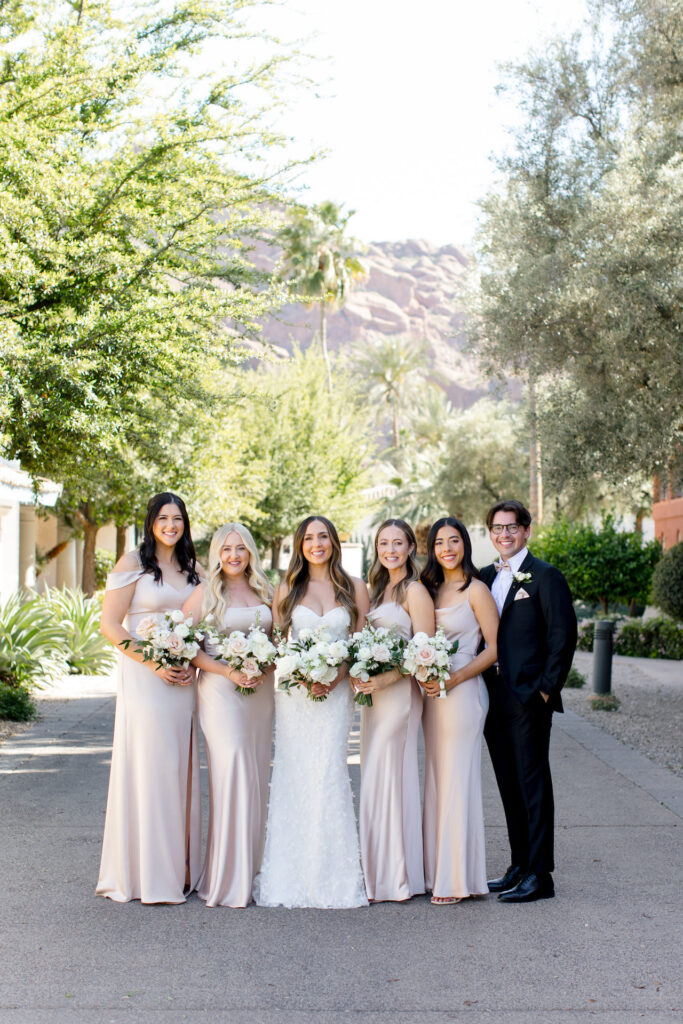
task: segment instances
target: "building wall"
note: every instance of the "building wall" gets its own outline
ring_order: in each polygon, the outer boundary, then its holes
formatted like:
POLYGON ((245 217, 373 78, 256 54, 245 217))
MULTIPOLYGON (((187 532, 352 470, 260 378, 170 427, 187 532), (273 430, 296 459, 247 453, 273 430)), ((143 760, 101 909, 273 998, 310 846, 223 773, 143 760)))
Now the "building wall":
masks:
POLYGON ((653 514, 655 535, 662 543, 666 550, 683 539, 683 496, 653 503, 653 514))
POLYGON ((19 546, 20 524, 20 503, 7 501, 0 505, 0 599, 3 603, 8 597, 19 589, 19 546))

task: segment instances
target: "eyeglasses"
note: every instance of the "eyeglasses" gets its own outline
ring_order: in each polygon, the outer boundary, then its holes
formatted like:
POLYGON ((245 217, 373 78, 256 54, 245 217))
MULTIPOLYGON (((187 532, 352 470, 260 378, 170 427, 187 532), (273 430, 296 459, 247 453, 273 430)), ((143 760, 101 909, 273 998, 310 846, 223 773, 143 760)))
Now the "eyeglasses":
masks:
POLYGON ((511 535, 517 534, 519 530, 523 528, 520 523, 515 523, 511 524, 495 524, 490 527, 490 532, 495 535, 499 535, 506 531, 511 535))

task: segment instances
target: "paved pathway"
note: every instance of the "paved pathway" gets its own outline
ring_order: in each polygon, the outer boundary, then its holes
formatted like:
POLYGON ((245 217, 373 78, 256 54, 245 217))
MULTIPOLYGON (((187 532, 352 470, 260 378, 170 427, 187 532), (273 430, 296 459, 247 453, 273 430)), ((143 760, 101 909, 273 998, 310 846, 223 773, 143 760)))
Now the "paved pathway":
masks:
MULTIPOLYGON (((194 896, 182 907, 119 905, 94 897, 107 783, 114 704, 108 680, 93 681, 69 699, 47 704, 44 718, 3 745, 0 754, 0 1024, 181 1024, 409 1024, 460 1021, 470 1024, 572 1024, 596 1020, 602 1024, 668 1024, 683 1019, 680 975, 683 782, 572 714, 557 717, 551 746, 557 799, 557 899, 526 906, 503 906, 493 897, 438 909, 421 897, 405 905, 383 904, 355 911, 209 910, 194 896)), ((489 867, 496 873, 508 864, 502 814, 488 760, 484 767, 489 867)), ((351 771, 358 790, 357 735, 351 743, 351 771)))

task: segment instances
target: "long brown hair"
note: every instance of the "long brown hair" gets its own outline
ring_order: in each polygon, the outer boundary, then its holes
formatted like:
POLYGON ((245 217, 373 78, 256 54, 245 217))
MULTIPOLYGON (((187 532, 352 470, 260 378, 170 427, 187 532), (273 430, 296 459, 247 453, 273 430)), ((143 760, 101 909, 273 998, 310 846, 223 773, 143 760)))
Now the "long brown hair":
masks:
POLYGON ((420 571, 415 558, 417 546, 417 541, 412 527, 402 519, 394 518, 389 518, 380 525, 376 533, 374 543, 374 560, 368 574, 368 581, 370 588, 370 604, 373 608, 381 604, 385 590, 390 580, 389 571, 379 562, 378 545, 380 535, 385 528, 393 526, 401 530, 412 549, 405 564, 405 574, 394 586, 391 593, 392 600, 401 606, 405 600, 407 588, 411 582, 419 580, 420 571))
POLYGON ((327 530, 332 544, 332 553, 328 565, 329 576, 334 588, 336 603, 348 610, 351 621, 351 630, 354 631, 358 616, 358 610, 355 599, 355 591, 353 581, 343 568, 341 562, 341 546, 336 528, 327 518, 319 515, 311 515, 300 523, 294 535, 293 551, 285 578, 288 593, 279 605, 283 632, 288 633, 294 608, 301 603, 309 581, 309 564, 303 554, 303 541, 310 524, 317 521, 321 522, 327 530))

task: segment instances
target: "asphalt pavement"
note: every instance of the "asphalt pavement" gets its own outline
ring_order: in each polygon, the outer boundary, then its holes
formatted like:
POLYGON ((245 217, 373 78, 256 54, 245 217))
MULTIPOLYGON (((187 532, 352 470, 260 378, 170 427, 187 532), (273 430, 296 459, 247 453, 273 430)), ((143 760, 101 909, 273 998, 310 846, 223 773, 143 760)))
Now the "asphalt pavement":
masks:
MULTIPOLYGON (((206 908, 195 895, 181 906, 119 905, 95 896, 110 758, 114 705, 111 680, 71 680, 56 701, 43 702, 44 716, 30 729, 11 738, 0 749, 0 1023, 5 1024, 181 1024, 434 1024, 456 1020, 473 1024, 576 1024, 580 1022, 669 1024, 683 1020, 681 981, 681 906, 683 781, 574 714, 555 716, 551 751, 556 793, 556 898, 527 905, 502 905, 493 896, 435 908, 424 898, 341 911, 206 908)), ((484 783, 489 873, 501 873, 509 863, 503 816, 489 761, 484 757, 484 783)), ((349 761, 356 797, 359 783, 358 733, 351 734, 349 761)))

